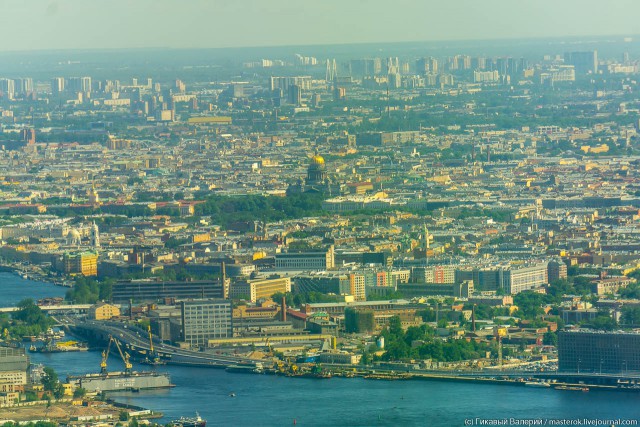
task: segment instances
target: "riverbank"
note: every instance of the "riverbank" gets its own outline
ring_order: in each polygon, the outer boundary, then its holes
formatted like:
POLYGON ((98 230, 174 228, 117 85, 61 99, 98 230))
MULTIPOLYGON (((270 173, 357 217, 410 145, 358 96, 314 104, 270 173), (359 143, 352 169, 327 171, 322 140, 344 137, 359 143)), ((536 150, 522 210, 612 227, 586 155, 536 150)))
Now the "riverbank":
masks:
POLYGON ((144 419, 153 419, 162 418, 162 414, 138 407, 111 401, 77 400, 66 399, 65 401, 58 401, 50 404, 46 401, 26 402, 16 406, 0 408, 0 420, 11 420, 17 422, 40 420, 54 421, 60 423, 66 423, 94 421, 104 421, 111 420, 118 421, 122 412, 126 412, 129 417, 138 417, 144 419))
POLYGON ((73 287, 73 282, 70 278, 66 277, 51 276, 48 272, 37 266, 33 265, 25 265, 18 263, 4 263, 0 265, 0 273, 11 273, 25 280, 48 283, 58 286, 69 287, 73 287))
POLYGON ((326 368, 319 372, 312 372, 309 367, 299 366, 295 372, 272 369, 266 369, 262 371, 256 371, 246 370, 245 373, 261 373, 279 375, 291 378, 301 378, 328 379, 333 377, 354 378, 362 378, 366 380, 391 381, 421 380, 428 381, 455 382, 507 386, 543 388, 565 390, 579 390, 585 392, 592 390, 607 391, 629 392, 636 393, 640 392, 640 386, 620 384, 616 385, 591 383, 587 381, 575 382, 541 378, 527 378, 527 374, 523 373, 521 377, 500 377, 497 371, 493 377, 481 376, 474 376, 466 374, 457 374, 445 371, 441 372, 398 372, 386 370, 373 370, 369 367, 356 367, 345 369, 326 368))

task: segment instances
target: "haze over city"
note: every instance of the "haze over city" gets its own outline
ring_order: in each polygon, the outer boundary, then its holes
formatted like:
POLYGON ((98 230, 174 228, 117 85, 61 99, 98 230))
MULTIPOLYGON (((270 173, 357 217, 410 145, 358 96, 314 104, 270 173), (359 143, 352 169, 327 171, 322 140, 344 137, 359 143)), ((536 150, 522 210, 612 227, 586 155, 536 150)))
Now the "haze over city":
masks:
POLYGON ((489 0, 422 1, 416 0, 323 0, 187 0, 123 0, 101 1, 73 0, 1 0, 5 18, 0 28, 1 50, 96 49, 161 47, 182 48, 203 48, 424 41, 535 38, 618 35, 634 35, 637 31, 637 17, 640 13, 640 4, 633 0, 539 0, 535 1, 489 0))

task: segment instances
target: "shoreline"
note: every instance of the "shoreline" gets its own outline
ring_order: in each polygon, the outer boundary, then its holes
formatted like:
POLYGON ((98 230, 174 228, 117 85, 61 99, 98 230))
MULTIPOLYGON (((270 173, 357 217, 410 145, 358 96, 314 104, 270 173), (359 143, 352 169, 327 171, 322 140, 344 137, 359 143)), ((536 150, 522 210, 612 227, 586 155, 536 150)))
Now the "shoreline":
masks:
POLYGON ((21 268, 13 264, 8 264, 0 264, 0 273, 10 273, 24 280, 29 280, 61 287, 69 288, 73 287, 73 282, 68 277, 64 276, 54 278, 44 274, 42 271, 38 271, 34 269, 21 268))
POLYGON ((332 372, 328 369, 331 375, 323 377, 306 374, 291 374, 267 371, 263 373, 296 378, 312 378, 317 379, 334 377, 347 378, 361 378, 369 380, 386 381, 399 381, 416 380, 471 383, 541 388, 545 389, 574 390, 579 389, 583 391, 597 390, 604 391, 640 392, 640 387, 629 387, 581 382, 573 382, 543 379, 527 380, 523 377, 515 378, 478 377, 459 375, 453 375, 447 372, 430 373, 422 372, 405 372, 377 371, 368 369, 356 370, 332 372))
POLYGON ((85 422, 118 421, 121 412, 126 411, 130 419, 134 417, 140 420, 160 419, 164 417, 164 413, 137 406, 118 402, 112 399, 98 400, 87 398, 76 398, 66 397, 61 399, 51 401, 43 400, 28 402, 22 402, 15 406, 5 406, 0 409, 0 419, 13 421, 21 423, 36 420, 45 420, 58 423, 63 422, 85 422))

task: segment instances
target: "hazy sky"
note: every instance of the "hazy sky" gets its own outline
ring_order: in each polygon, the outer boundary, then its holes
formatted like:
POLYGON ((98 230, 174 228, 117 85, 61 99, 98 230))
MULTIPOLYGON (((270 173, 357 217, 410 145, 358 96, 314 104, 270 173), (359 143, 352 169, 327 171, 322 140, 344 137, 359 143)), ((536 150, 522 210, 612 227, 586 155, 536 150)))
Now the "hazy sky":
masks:
POLYGON ((4 0, 0 0, 0 50, 166 47, 187 48, 378 42, 580 36, 585 35, 632 35, 639 32, 640 0, 321 0, 4 0))

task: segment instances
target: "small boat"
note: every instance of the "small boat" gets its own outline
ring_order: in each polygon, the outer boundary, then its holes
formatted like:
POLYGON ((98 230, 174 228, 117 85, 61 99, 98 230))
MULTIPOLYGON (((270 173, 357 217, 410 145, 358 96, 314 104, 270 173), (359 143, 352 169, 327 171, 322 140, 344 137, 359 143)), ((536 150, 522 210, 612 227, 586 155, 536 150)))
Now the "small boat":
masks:
POLYGON ((232 391, 229 395, 229 397, 236 397, 236 394, 233 392, 232 391))
POLYGON ((226 367, 225 369, 227 372, 242 373, 263 373, 264 369, 262 363, 255 363, 253 364, 233 364, 226 367))
POLYGON ((531 381, 527 381, 523 384, 526 386, 533 387, 541 387, 546 388, 550 387, 550 384, 546 382, 531 381))
POLYGON ((587 392, 589 391, 589 387, 571 386, 560 385, 555 387, 556 390, 560 390, 579 391, 587 392))

